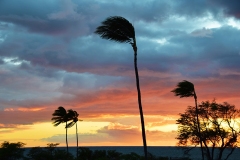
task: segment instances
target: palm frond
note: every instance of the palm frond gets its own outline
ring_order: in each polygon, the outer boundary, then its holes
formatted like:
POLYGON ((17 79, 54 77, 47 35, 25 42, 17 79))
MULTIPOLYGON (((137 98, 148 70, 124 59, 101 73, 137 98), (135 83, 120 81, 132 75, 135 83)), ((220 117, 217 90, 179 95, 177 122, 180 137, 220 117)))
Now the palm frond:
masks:
POLYGON ((69 121, 72 121, 66 125, 66 128, 70 128, 71 127, 76 123, 77 123, 79 114, 75 111, 71 109, 70 108, 67 112, 67 116, 69 121))
POLYGON ((72 118, 76 118, 80 115, 77 113, 78 112, 71 109, 69 111, 68 109, 67 115, 68 113, 68 117, 72 118))
POLYGON ((54 125, 55 127, 61 124, 63 122, 61 121, 54 121, 53 123, 53 127, 54 125))
POLYGON ((61 116, 66 115, 67 112, 66 111, 64 107, 60 106, 59 106, 57 110, 56 109, 52 115, 55 116, 61 116))
POLYGON ((52 117, 51 120, 56 120, 65 119, 61 116, 54 116, 56 117, 52 117))
POLYGON ((194 95, 194 87, 193 83, 189 82, 190 81, 183 80, 183 81, 178 83, 176 88, 170 92, 176 93, 175 94, 175 96, 180 96, 180 98, 185 97, 193 97, 194 95))
POLYGON ((51 115, 54 116, 50 119, 53 121, 53 125, 55 126, 59 126, 58 125, 67 121, 68 121, 67 117, 67 113, 64 107, 60 106, 59 108, 58 106, 58 109, 54 111, 55 112, 51 115))
POLYGON ((76 115, 76 111, 75 111, 71 109, 70 108, 67 112, 68 116, 71 117, 75 117, 76 115))
POLYGON ((76 122, 75 121, 71 121, 69 124, 68 122, 65 128, 70 128, 75 125, 76 122))
POLYGON ((101 38, 115 41, 123 43, 132 43, 135 38, 135 31, 133 25, 126 19, 122 17, 118 16, 110 16, 112 17, 108 17, 105 21, 103 21, 101 26, 97 27, 95 33, 100 35, 101 38))

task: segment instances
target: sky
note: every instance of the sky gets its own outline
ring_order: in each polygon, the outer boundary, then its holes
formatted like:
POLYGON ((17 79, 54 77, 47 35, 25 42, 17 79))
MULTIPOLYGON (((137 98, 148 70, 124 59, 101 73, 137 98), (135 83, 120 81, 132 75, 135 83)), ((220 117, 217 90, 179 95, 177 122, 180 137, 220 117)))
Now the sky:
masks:
MULTIPOLYGON (((27 147, 44 146, 49 143, 60 143, 60 146, 65 146, 65 133, 64 124, 54 128, 51 121, 52 114, 59 106, 63 106, 66 110, 71 109, 76 110, 79 114, 79 119, 84 120, 78 122, 79 146, 142 146, 141 130, 134 67, 134 55, 131 45, 126 43, 119 43, 103 39, 94 33, 95 29, 109 16, 122 16, 131 22, 135 29, 138 51, 138 66, 147 141, 148 146, 175 146, 177 142, 175 138, 177 134, 177 128, 176 121, 189 105, 194 105, 194 98, 178 98, 171 92, 183 79, 194 83, 199 102, 216 99, 217 103, 227 102, 234 105, 240 110, 239 94, 240 90, 240 1, 236 0, 229 1, 223 0, 146 0, 142 1, 128 0, 43 0, 39 1, 27 0, 0 0, 0 144, 4 141, 17 142, 25 142, 27 147)), ((75 126, 69 129, 68 137, 70 146, 76 146, 75 126)))

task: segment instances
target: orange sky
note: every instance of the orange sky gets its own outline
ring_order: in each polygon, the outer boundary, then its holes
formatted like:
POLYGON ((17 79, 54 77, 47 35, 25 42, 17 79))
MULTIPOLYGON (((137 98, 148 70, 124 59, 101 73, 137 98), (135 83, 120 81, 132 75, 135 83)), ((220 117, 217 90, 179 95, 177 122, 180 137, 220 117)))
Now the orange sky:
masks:
MULTIPOLYGON (((138 114, 138 109, 136 91, 134 90, 108 88, 98 92, 95 98, 81 96, 79 99, 74 98, 62 105, 67 109, 75 109, 79 114, 79 118, 84 121, 78 122, 79 140, 79 145, 84 146, 95 146, 142 145, 140 122, 140 118, 138 114), (79 103, 80 99, 83 103, 79 103), (98 106, 95 110, 94 106, 98 106)), ((64 125, 54 127, 50 121, 52 112, 57 108, 57 104, 53 104, 49 103, 48 106, 27 107, 11 108, 7 108, 3 111, 1 111, 1 120, 2 120, 0 132, 1 132, 0 140, 13 142, 20 141, 26 143, 28 147, 37 146, 44 146, 48 143, 60 143, 60 147, 65 145, 65 132, 64 125)), ((177 128, 176 121, 178 117, 178 113, 183 113, 185 109, 188 105, 194 105, 193 98, 182 98, 176 97, 170 92, 172 88, 162 87, 157 87, 157 91, 154 89, 152 90, 143 84, 142 89, 143 107, 145 115, 145 121, 147 140, 147 144, 153 146, 174 146, 178 142, 175 140, 177 128)), ((196 90, 200 101, 205 100, 212 100, 211 93, 207 92, 207 94, 204 93, 205 87, 203 82, 200 87, 196 86, 196 90)), ((233 94, 225 97, 216 98, 218 103, 225 101, 239 106, 238 97, 233 94)), ((75 126, 69 130, 68 138, 70 146, 75 146, 75 126)))

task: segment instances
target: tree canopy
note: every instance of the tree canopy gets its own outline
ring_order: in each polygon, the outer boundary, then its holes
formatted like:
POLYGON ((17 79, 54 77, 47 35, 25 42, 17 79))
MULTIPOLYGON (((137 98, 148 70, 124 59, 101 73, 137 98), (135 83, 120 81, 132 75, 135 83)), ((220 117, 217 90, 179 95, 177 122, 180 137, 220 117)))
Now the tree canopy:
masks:
POLYGON ((199 135, 198 130, 196 116, 196 108, 190 105, 183 114, 180 114, 180 118, 177 120, 178 128, 178 134, 176 138, 180 141, 178 141, 178 145, 183 146, 195 146, 199 145, 201 137, 204 147, 204 152, 208 160, 214 160, 212 159, 222 160, 223 152, 226 151, 226 148, 230 149, 225 158, 227 159, 238 145, 237 139, 240 133, 240 127, 237 120, 239 116, 240 110, 236 109, 234 105, 230 105, 229 103, 225 102, 221 104, 217 103, 214 99, 212 102, 206 101, 202 102, 198 107, 198 113, 200 125, 200 133, 199 135))
POLYGON ((133 42, 135 38, 135 31, 133 25, 126 19, 122 17, 118 16, 110 16, 112 17, 108 17, 105 21, 103 21, 101 26, 97 27, 95 33, 100 35, 101 38, 116 41, 122 43, 133 43, 133 42))
POLYGON ((20 159, 24 157, 23 152, 24 154, 24 149, 22 149, 25 145, 25 143, 19 142, 15 143, 11 143, 7 141, 3 141, 5 142, 1 143, 0 152, 0 159, 3 160, 20 159))

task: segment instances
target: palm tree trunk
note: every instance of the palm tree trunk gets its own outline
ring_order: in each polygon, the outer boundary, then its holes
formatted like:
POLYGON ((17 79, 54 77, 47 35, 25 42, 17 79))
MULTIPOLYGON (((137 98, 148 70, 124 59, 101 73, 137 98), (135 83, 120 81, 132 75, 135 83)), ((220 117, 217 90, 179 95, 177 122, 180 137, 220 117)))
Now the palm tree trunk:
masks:
POLYGON ((67 152, 67 156, 69 152, 68 151, 68 146, 67 133, 67 121, 66 124, 66 140, 67 152))
POLYGON ((145 160, 147 160, 147 148, 146 137, 145 130, 144 119, 141 100, 141 95, 139 82, 139 78, 137 64, 137 49, 136 42, 134 39, 134 43, 132 45, 134 52, 134 63, 135 71, 136 79, 136 83, 138 95, 138 100, 140 115, 141 120, 142 134, 143 144, 144 146, 145 160))
POLYGON ((77 151, 76 155, 77 159, 78 159, 78 134, 77 121, 76 124, 76 134, 77 146, 77 150, 76 153, 77 151))
POLYGON ((194 96, 195 102, 196 112, 197 124, 198 132, 200 140, 201 151, 202 155, 202 160, 204 160, 203 146, 202 143, 202 136, 200 130, 200 124, 198 114, 197 99, 197 97, 194 89, 194 96))

